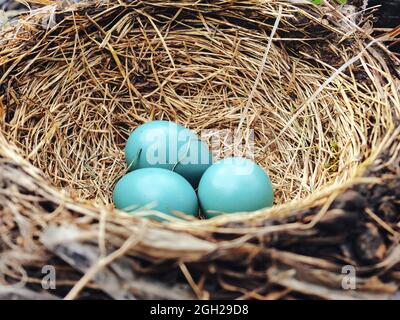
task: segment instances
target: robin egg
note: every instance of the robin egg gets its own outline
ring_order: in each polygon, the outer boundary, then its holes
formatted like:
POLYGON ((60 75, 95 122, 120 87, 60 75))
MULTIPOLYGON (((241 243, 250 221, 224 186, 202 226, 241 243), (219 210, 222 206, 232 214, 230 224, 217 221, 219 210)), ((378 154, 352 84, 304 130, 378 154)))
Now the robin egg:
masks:
POLYGON ((244 212, 254 211, 263 208, 273 206, 273 189, 269 177, 263 169, 251 160, 242 158, 227 158, 213 164, 203 175, 199 184, 198 195, 201 208, 207 217, 212 217, 223 213, 244 212))
POLYGON ((129 137, 125 149, 125 156, 129 171, 142 168, 162 168, 172 170, 181 175, 190 182, 193 187, 196 188, 204 171, 212 164, 212 156, 206 143, 200 140, 198 136, 190 130, 174 122, 157 120, 145 123, 134 130, 129 137))
POLYGON ((132 213, 141 209, 147 209, 156 210, 171 215, 176 211, 192 216, 198 215, 198 202, 196 194, 193 188, 188 181, 178 174, 166 169, 156 168, 142 168, 129 173, 122 177, 117 183, 113 192, 113 200, 116 208, 132 213))

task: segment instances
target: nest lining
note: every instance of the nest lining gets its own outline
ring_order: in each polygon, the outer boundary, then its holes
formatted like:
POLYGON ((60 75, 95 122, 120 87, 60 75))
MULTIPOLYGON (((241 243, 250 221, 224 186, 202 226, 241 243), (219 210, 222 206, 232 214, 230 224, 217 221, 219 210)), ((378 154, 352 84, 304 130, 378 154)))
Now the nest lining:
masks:
POLYGON ((35 270, 45 263, 54 263, 54 258, 61 259, 62 281, 72 288, 66 298, 79 298, 79 292, 94 287, 90 281, 96 272, 101 272, 95 286, 115 298, 137 297, 166 298, 297 298, 307 296, 330 298, 373 298, 395 292, 398 287, 387 282, 399 280, 395 269, 400 260, 398 243, 399 221, 395 214, 399 202, 399 82, 395 71, 398 61, 378 44, 365 49, 372 39, 355 25, 345 25, 343 16, 329 5, 294 4, 290 1, 212 1, 169 3, 155 1, 105 2, 100 3, 83 2, 55 14, 56 25, 43 28, 43 20, 52 10, 43 10, 23 19, 15 28, 4 32, 0 41, 0 126, 0 213, 0 247, 4 252, 0 269, 10 280, 18 280, 26 275, 35 283, 35 270), (199 132, 204 129, 226 129, 233 132, 239 128, 245 138, 251 128, 255 133, 255 158, 270 174, 277 191, 277 206, 253 215, 232 215, 209 220, 163 224, 118 214, 108 205, 113 184, 124 172, 123 145, 130 131, 145 121, 162 118, 176 121, 199 132), (349 263, 361 267, 361 284, 367 289, 358 293, 337 291, 341 265, 349 263), (105 256, 109 270, 93 257, 105 256), (137 274, 146 274, 146 280, 136 283, 137 274), (278 27, 271 41, 272 30, 278 20, 278 27), (108 275, 116 270, 121 272, 117 277, 108 275), (171 278, 178 283, 178 288, 170 284, 171 278), (190 285, 182 289, 179 285, 185 282, 190 285))
MULTIPOLYGON (((31 162, 45 172, 57 187, 65 188, 78 198, 108 205, 115 181, 126 172, 123 153, 124 144, 130 132, 141 123, 155 119, 170 119, 201 133, 208 129, 205 138, 217 140, 216 158, 237 154, 251 155, 270 175, 275 189, 277 205, 300 199, 320 190, 325 186, 343 182, 353 176, 358 165, 364 161, 390 124, 391 107, 373 94, 352 74, 339 76, 328 84, 320 95, 308 101, 332 73, 332 68, 321 65, 317 67, 294 52, 293 43, 300 42, 308 51, 315 41, 321 46, 332 47, 333 42, 322 38, 328 29, 319 31, 316 40, 304 38, 297 40, 290 39, 290 24, 297 19, 294 6, 284 3, 284 13, 279 15, 277 3, 268 2, 259 8, 251 8, 249 4, 238 2, 243 8, 236 9, 234 4, 221 4, 226 10, 204 8, 204 12, 172 6, 160 9, 150 4, 142 11, 132 6, 110 6, 109 11, 115 13, 113 18, 98 11, 94 22, 78 10, 72 15, 64 14, 64 20, 50 31, 36 30, 32 41, 42 40, 25 54, 30 58, 14 67, 12 72, 19 79, 6 95, 3 131, 8 140, 13 141, 31 162), (280 27, 263 64, 274 21, 278 17, 280 27), (232 136, 243 137, 237 149, 232 136), (249 139, 254 139, 254 146, 245 145, 249 139)), ((345 62, 346 56, 354 55, 354 45, 331 49, 336 62, 345 62)))

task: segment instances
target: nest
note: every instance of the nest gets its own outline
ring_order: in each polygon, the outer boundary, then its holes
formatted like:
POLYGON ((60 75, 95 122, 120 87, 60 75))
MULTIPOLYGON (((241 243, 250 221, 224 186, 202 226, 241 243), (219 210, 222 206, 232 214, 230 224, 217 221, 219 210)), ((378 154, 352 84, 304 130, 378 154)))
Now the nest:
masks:
POLYGON ((335 299, 389 298, 397 292, 400 282, 400 128, 399 61, 383 46, 381 39, 373 39, 366 15, 356 14, 347 15, 330 4, 316 6, 306 1, 265 1, 247 0, 166 2, 154 1, 108 1, 48 6, 22 15, 17 23, 2 32, 0 40, 0 272, 0 297, 58 298, 77 299, 83 298, 242 299, 318 298, 335 299), (250 151, 256 161, 268 171, 275 188, 275 207, 254 212, 225 215, 207 220, 171 220, 163 223, 121 213, 113 208, 110 194, 116 181, 126 172, 123 148, 129 133, 140 124, 155 119, 168 119, 186 126, 219 144, 217 159, 238 151, 245 155, 250 151), (57 287, 48 292, 41 287, 42 268, 49 265, 57 268, 57 287), (343 270, 350 266, 357 272, 357 290, 345 290, 343 270), (231 143, 222 132, 240 136, 239 143, 231 143))

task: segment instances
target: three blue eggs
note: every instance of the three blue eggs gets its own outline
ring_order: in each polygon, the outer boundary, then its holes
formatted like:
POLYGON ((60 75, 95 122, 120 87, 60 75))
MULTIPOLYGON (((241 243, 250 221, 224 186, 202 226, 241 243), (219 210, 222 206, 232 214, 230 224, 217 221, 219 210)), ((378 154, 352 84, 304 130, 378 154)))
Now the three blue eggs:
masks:
POLYGON ((169 215, 178 216, 183 213, 190 216, 197 216, 200 208, 204 215, 208 218, 227 213, 253 211, 272 206, 274 197, 272 184, 268 176, 263 169, 251 160, 242 158, 226 158, 213 164, 212 155, 206 143, 201 140, 194 132, 178 124, 168 121, 157 120, 148 122, 138 127, 130 134, 125 147, 125 158, 128 169, 128 173, 117 182, 113 192, 113 200, 116 208, 132 213, 137 211, 149 209, 158 211, 169 215))

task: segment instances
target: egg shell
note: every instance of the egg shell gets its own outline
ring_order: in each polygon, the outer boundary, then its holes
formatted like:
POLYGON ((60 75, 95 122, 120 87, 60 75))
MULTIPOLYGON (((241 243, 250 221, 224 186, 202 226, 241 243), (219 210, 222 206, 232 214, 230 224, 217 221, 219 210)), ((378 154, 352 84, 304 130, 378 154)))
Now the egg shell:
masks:
POLYGON ((132 213, 146 206, 146 209, 156 210, 174 216, 173 211, 178 211, 194 217, 198 212, 198 200, 195 191, 188 181, 178 174, 166 169, 156 168, 142 168, 129 173, 122 177, 117 183, 114 189, 113 196, 113 200, 116 208, 132 213))
POLYGON ((198 195, 201 208, 207 217, 212 217, 223 213, 244 212, 248 212, 272 206, 273 204, 273 188, 270 179, 264 170, 251 160, 242 158, 227 158, 213 164, 203 175, 199 184, 198 195))
POLYGON ((168 121, 156 120, 144 124, 135 129, 130 135, 126 144, 125 151, 125 156, 128 167, 130 171, 142 168, 147 168, 151 167, 172 170, 186 178, 196 189, 202 175, 205 171, 212 163, 212 156, 206 143, 200 140, 194 132, 178 124, 168 121))

